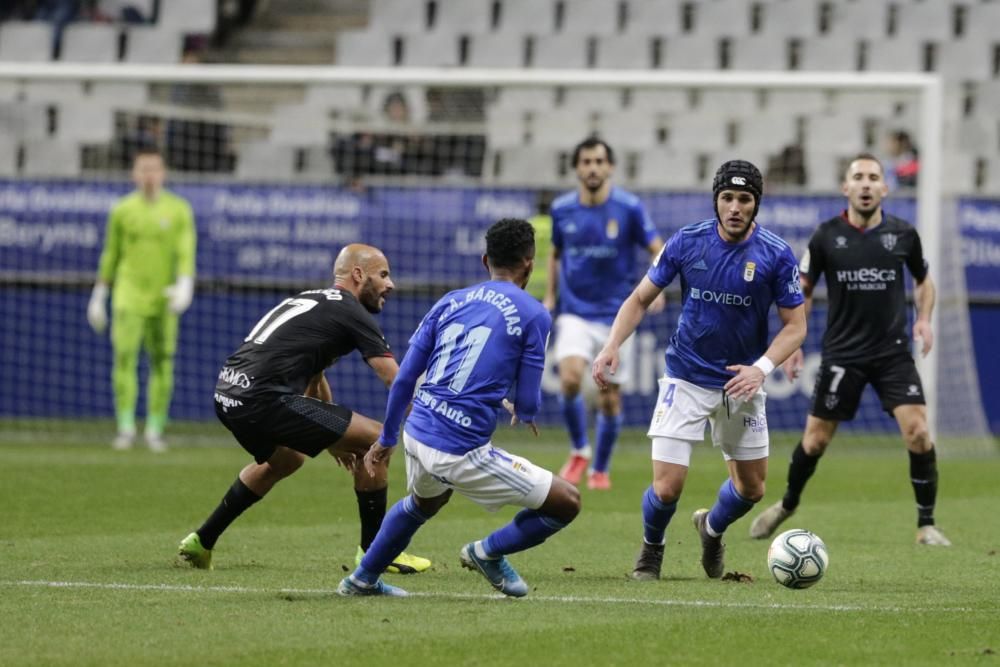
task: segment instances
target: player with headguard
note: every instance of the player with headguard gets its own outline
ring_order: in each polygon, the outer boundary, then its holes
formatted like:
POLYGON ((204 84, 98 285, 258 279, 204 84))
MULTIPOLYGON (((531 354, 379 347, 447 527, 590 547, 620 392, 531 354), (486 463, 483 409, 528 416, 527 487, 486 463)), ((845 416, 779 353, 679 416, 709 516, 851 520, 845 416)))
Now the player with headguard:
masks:
MULTIPOLYGON (((570 436, 571 454, 558 474, 572 484, 578 484, 589 463, 588 487, 597 490, 610 490, 610 462, 622 422, 620 385, 630 383, 633 374, 626 345, 622 364, 600 389, 597 400, 596 450, 591 449, 588 438, 587 412, 581 389, 588 366, 607 339, 611 322, 635 281, 637 248, 647 249, 652 257, 662 249, 663 242, 639 198, 633 194, 612 185, 610 180, 614 169, 614 155, 610 146, 599 138, 588 138, 575 147, 572 160, 579 183, 576 190, 558 197, 551 206, 552 230, 552 250, 548 259, 548 285, 543 302, 550 311, 555 309, 557 293, 559 314, 555 322, 554 356, 558 364, 563 418, 570 436)), ((655 310, 662 310, 663 298, 656 301, 655 310)))
MULTIPOLYGON (((765 539, 797 509, 804 488, 833 437, 840 422, 853 420, 866 384, 872 384, 885 411, 895 417, 909 453, 909 470, 917 507, 917 544, 945 546, 952 544, 935 525, 934 514, 938 482, 935 448, 930 436, 922 384, 910 348, 904 266, 914 278, 915 321, 912 329, 913 337, 921 341, 921 353, 926 356, 934 341, 930 322, 936 294, 917 230, 902 219, 884 212, 881 203, 888 192, 882 165, 872 154, 861 154, 849 164, 842 187, 848 206, 842 213, 821 224, 812 237, 800 266, 807 311, 811 307, 813 290, 821 276, 826 278, 829 302, 820 369, 814 385, 812 403, 802 438, 792 454, 785 494, 781 501, 767 508, 751 525, 751 537, 765 539)), ((803 353, 798 349, 783 366, 788 378, 796 379, 803 366, 803 353)))
POLYGON ((703 441, 706 423, 710 426, 713 444, 722 448, 729 473, 711 510, 697 510, 692 518, 702 544, 701 564, 709 578, 720 578, 724 570, 723 532, 763 497, 770 441, 762 386, 766 376, 800 346, 807 330, 797 264, 787 243, 755 222, 764 183, 759 170, 750 162, 735 160, 720 165, 713 182, 715 218, 684 227, 673 236, 618 312, 607 343, 594 362, 592 373, 597 384, 605 384, 605 372, 617 369, 621 343, 633 332, 658 294, 678 276, 683 290, 680 319, 665 354, 666 365, 648 434, 652 441, 653 481, 642 498, 643 545, 631 576, 642 581, 660 578, 667 529, 686 481, 692 447, 703 441), (768 312, 775 303, 783 326, 768 346, 768 312))
POLYGON ((487 230, 484 262, 491 280, 446 294, 429 311, 415 332, 390 391, 382 433, 365 456, 365 467, 374 468, 386 460, 398 442, 401 421, 412 398, 414 403, 403 433, 409 495, 392 506, 374 542, 355 571, 339 583, 339 595, 406 595, 405 591, 382 581, 379 575, 406 546, 418 529, 444 506, 455 491, 492 512, 507 504, 524 507, 511 522, 482 539, 465 545, 460 552, 460 564, 483 575, 496 590, 518 598, 528 593, 527 585, 505 556, 536 546, 569 524, 580 510, 578 489, 525 459, 493 446, 491 439, 502 406, 513 414, 511 423, 525 422, 537 436, 534 420, 541 403, 540 389, 546 344, 551 325, 550 313, 524 290, 533 267, 535 248, 533 227, 525 220, 503 219, 487 230), (505 400, 512 391, 513 403, 505 400))
MULTIPOLYGON (((360 460, 381 429, 381 424, 332 401, 332 392, 323 371, 338 359, 357 350, 376 374, 388 387, 399 369, 373 314, 380 312, 394 286, 386 257, 375 247, 353 243, 343 248, 335 262, 333 287, 305 291, 278 304, 255 325, 219 373, 214 396, 217 417, 256 461, 244 467, 218 506, 197 531, 187 536, 179 545, 179 557, 197 568, 212 569, 212 552, 219 537, 239 515, 266 495, 275 484, 297 471, 308 457, 315 457, 325 450, 353 473, 361 523, 361 541, 357 558, 368 548, 382 522, 387 507, 388 458, 379 461, 372 474, 361 468, 360 460)), ((395 572, 412 573, 428 569, 430 561, 406 553, 385 565, 395 572)))

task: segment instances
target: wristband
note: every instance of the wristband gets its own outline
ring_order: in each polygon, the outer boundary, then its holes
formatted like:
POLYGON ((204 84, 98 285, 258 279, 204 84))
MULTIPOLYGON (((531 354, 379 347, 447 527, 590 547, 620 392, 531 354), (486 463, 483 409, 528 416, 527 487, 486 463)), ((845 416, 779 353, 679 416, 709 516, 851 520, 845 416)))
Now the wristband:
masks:
POLYGON ((759 368, 764 374, 766 378, 774 369, 775 365, 766 355, 762 355, 758 360, 753 363, 753 366, 759 368))

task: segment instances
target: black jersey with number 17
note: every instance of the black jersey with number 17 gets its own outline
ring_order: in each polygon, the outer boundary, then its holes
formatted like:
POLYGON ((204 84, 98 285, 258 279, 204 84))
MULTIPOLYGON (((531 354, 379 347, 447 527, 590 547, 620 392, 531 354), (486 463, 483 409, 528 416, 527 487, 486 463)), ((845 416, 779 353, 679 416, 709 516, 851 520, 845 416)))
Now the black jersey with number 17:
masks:
POLYGON ((917 230, 902 219, 883 213, 883 221, 874 228, 863 230, 852 225, 846 220, 846 212, 821 224, 810 240, 807 252, 801 262, 800 271, 816 287, 819 276, 825 276, 829 299, 827 325, 823 340, 823 357, 828 362, 856 362, 910 350, 910 339, 903 267, 907 268, 916 281, 922 282, 929 272, 917 230))
POLYGON ((364 358, 393 355, 375 319, 349 291, 333 288, 307 290, 283 301, 262 317, 251 330, 238 350, 228 358, 218 377, 216 391, 227 397, 241 401, 285 394, 303 394, 311 379, 341 357, 357 349, 364 358))

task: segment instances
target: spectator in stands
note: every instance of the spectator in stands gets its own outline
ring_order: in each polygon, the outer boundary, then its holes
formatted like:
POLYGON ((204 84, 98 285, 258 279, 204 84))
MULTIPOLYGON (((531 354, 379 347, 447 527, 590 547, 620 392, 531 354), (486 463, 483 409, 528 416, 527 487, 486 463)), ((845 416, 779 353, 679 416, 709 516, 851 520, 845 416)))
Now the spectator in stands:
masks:
POLYGON ((53 53, 58 55, 61 44, 62 32, 68 24, 76 20, 82 9, 82 0, 39 0, 32 18, 37 21, 47 21, 53 23, 53 53))
POLYGON ((918 151, 912 141, 908 132, 901 130, 895 130, 888 135, 887 142, 887 151, 889 158, 889 168, 887 172, 887 184, 890 189, 912 187, 916 187, 919 169, 919 160, 918 151))
POLYGON ((767 171, 765 182, 767 188, 778 186, 804 186, 806 182, 806 176, 804 152, 801 146, 796 144, 791 144, 784 147, 780 153, 770 158, 768 162, 767 171))
MULTIPOLYGON (((166 146, 168 162, 174 170, 189 172, 229 172, 233 170, 235 161, 230 144, 230 126, 207 120, 185 118, 168 120, 166 131, 166 146)), ((170 90, 170 100, 175 105, 201 111, 216 111, 224 107, 221 89, 217 85, 198 83, 176 83, 170 90)), ((196 64, 202 62, 202 50, 196 47, 197 43, 189 42, 185 51, 182 57, 182 64, 196 64)))

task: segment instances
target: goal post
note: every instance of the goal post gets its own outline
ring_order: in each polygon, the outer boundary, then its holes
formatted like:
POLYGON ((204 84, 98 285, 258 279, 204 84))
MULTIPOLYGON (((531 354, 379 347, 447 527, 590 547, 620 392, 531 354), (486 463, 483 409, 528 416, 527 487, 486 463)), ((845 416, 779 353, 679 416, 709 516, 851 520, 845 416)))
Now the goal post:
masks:
MULTIPOLYGON (((241 139, 252 139, 266 161, 277 125, 273 120, 285 97, 300 102, 314 87, 396 88, 504 91, 512 88, 568 91, 607 89, 631 92, 642 90, 828 92, 897 92, 915 99, 918 144, 921 151, 921 171, 913 209, 931 271, 939 290, 933 323, 936 342, 927 358, 918 358, 935 438, 955 440, 942 446, 942 453, 994 453, 981 402, 968 317, 958 222, 942 188, 944 157, 943 145, 944 95, 941 79, 933 74, 712 71, 372 68, 317 66, 166 65, 162 66, 2 63, 0 67, 0 102, 24 99, 27 86, 58 91, 65 84, 87 96, 90 89, 103 85, 154 87, 224 86, 243 90, 241 97, 260 104, 250 111, 196 101, 182 109, 176 100, 144 95, 109 108, 230 125, 241 139)), ((573 187, 572 179, 564 165, 560 176, 533 189, 498 182, 468 171, 459 180, 419 180, 422 196, 439 187, 461 199, 462 191, 477 190, 475 212, 484 216, 507 212, 529 215, 534 211, 523 202, 535 200, 535 190, 573 187)), ((342 225, 333 230, 324 227, 325 217, 341 220, 351 217, 349 209, 362 205, 349 196, 328 198, 322 185, 333 186, 350 194, 348 184, 332 177, 314 182, 304 176, 302 181, 320 189, 308 193, 309 203, 296 203, 310 220, 289 219, 287 229, 272 228, 272 234, 304 234, 303 238, 334 245, 346 243, 351 231, 368 233, 377 226, 342 225)), ((326 256, 317 249, 291 245, 270 257, 244 257, 250 263, 284 265, 269 274, 244 276, 238 287, 294 287, 327 277, 315 272, 326 256), (295 270, 309 264, 311 273, 295 270)), ((427 301, 443 288, 466 280, 463 271, 450 272, 446 246, 429 246, 417 230, 388 225, 379 229, 403 239, 393 247, 417 248, 423 262, 442 269, 440 276, 398 274, 405 289, 427 301)), ((82 282, 90 278, 79 266, 44 275, 30 266, 4 266, 2 290, 13 285, 82 282)), ((316 123, 331 132, 355 124, 349 113, 333 118, 309 118, 307 106, 287 116, 292 134, 316 123)), ((219 165, 226 163, 217 156, 194 180, 213 183, 241 182, 219 165)), ((479 248, 475 232, 459 225, 453 243, 463 247, 465 266, 479 248)), ((81 180, 127 183, 127 172, 120 167, 82 174, 81 180)), ((214 225, 220 236, 259 233, 269 222, 261 218, 258 228, 225 230, 225 219, 199 220, 199 225, 214 225)), ((58 96, 62 119, 76 116, 73 91, 58 96)), ((660 192, 649 180, 635 189, 626 175, 615 181, 643 195, 660 192)), ((657 221, 665 233, 696 218, 657 221)), ((274 185, 301 186, 294 176, 275 177, 274 185)), ((0 177, 4 183, 15 184, 28 178, 19 172, 0 177)), ((665 187, 702 195, 709 188, 702 184, 689 188, 665 187)), ((209 139, 195 137, 195 151, 207 152, 209 139)), ((470 124, 476 133, 487 134, 482 118, 470 124)), ((229 277, 213 272, 208 280, 217 286, 229 277)), ((649 350, 661 351, 666 340, 644 343, 649 350)), ((830 187, 822 211, 830 216, 829 196, 840 196, 830 187)), ((792 247, 801 250, 809 234, 802 232, 792 247)), ((733 116, 750 116, 761 111, 732 109, 733 116)), ((583 137, 561 136, 567 149, 583 137)), ((391 177, 371 180, 378 185, 396 186, 391 177)), ((860 152, 863 146, 844 146, 847 154, 860 152)), ((189 183, 193 174, 181 174, 176 179, 189 183)), ((0 246, 6 258, 17 248, 0 246)), ((33 179, 47 180, 44 173, 34 172, 33 179)), ((109 195, 99 202, 102 207, 114 198, 109 195)), ((284 195, 269 191, 270 201, 284 195)), ((96 216, 97 204, 88 211, 96 216)), ((40 374, 53 369, 38 367, 40 374)))

